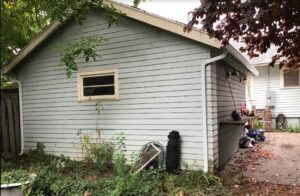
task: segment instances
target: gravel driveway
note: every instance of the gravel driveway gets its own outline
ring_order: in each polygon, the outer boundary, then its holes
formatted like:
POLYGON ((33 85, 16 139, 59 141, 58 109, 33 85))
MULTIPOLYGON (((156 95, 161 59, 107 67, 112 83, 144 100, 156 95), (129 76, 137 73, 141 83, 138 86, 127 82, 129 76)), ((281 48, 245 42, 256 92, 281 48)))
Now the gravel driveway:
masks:
POLYGON ((300 133, 278 132, 266 132, 266 141, 262 145, 262 151, 270 153, 270 158, 266 159, 259 159, 258 162, 260 164, 251 165, 251 163, 245 172, 244 170, 244 175, 251 178, 255 181, 263 181, 272 183, 277 184, 282 184, 298 186, 300 185, 300 133))

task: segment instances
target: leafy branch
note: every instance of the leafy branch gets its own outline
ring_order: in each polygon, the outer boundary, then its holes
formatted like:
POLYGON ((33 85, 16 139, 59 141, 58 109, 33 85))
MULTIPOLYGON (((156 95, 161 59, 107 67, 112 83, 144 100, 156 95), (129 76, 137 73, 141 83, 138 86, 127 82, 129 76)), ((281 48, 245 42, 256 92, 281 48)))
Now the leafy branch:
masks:
POLYGON ((104 41, 108 41, 107 40, 101 36, 92 36, 94 37, 81 38, 79 41, 75 42, 70 42, 65 44, 61 43, 58 44, 58 48, 61 55, 60 61, 60 65, 66 67, 66 74, 69 79, 73 71, 77 71, 78 69, 77 63, 75 62, 76 58, 80 57, 80 56, 84 57, 86 62, 88 62, 91 58, 95 61, 97 56, 98 57, 102 57, 100 55, 96 53, 96 47, 101 43, 104 41))
POLYGON ((133 0, 134 7, 136 7, 137 8, 141 2, 145 2, 147 0, 133 0))
POLYGON ((116 9, 112 4, 102 4, 97 6, 103 9, 106 20, 108 23, 108 27, 110 27, 115 24, 115 25, 119 25, 120 23, 120 22, 124 21, 124 18, 125 14, 116 9))

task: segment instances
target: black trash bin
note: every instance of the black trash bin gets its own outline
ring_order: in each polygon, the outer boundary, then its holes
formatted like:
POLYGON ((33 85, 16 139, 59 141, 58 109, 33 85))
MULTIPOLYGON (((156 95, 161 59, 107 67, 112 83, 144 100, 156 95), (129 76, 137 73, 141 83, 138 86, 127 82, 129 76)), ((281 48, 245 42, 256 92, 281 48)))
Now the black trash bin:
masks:
POLYGON ((169 139, 166 150, 166 170, 169 172, 173 172, 179 169, 180 165, 181 146, 180 145, 180 136, 178 131, 171 131, 168 136, 169 139))

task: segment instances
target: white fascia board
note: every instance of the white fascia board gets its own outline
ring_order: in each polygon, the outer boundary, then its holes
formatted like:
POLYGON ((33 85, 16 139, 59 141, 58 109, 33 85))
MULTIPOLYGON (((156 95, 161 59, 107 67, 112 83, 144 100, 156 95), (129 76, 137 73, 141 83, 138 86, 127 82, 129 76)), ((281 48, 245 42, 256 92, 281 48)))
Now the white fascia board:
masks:
POLYGON ((184 25, 184 24, 153 14, 121 3, 112 1, 107 1, 107 0, 103 3, 111 4, 118 10, 126 14, 126 16, 142 22, 165 30, 182 36, 196 41, 213 47, 215 48, 219 48, 221 47, 221 43, 217 39, 211 38, 209 37, 207 33, 198 29, 194 28, 188 33, 183 31, 184 25))
POLYGON ((251 73, 255 76, 258 76, 259 74, 258 70, 256 69, 254 65, 251 65, 247 59, 235 48, 230 44, 229 44, 224 48, 229 51, 228 52, 247 68, 250 72, 251 73))

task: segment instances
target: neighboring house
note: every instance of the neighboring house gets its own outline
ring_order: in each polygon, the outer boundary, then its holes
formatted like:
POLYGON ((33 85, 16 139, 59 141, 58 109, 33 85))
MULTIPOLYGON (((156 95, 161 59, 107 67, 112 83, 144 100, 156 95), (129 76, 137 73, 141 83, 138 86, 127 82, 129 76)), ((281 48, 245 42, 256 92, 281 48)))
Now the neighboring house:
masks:
POLYGON ((287 117, 287 121, 288 125, 296 126, 295 125, 300 126, 300 72, 299 68, 293 70, 284 68, 280 69, 278 64, 273 67, 267 66, 271 62, 271 58, 276 52, 276 47, 271 47, 269 51, 265 54, 261 55, 257 58, 249 59, 250 63, 256 67, 259 72, 259 76, 254 78, 250 76, 246 86, 247 100, 247 105, 250 110, 253 105, 258 109, 265 109, 267 105, 271 110, 273 121, 277 116, 277 115, 282 113, 287 117))
POLYGON ((37 142, 43 142, 47 153, 62 154, 75 158, 82 158, 81 150, 73 146, 79 142, 76 135, 79 130, 95 130, 98 117, 95 104, 100 101, 102 106, 99 127, 101 131, 101 137, 105 139, 112 139, 122 132, 126 138, 125 143, 129 154, 139 151, 144 144, 150 141, 159 142, 166 146, 169 132, 173 130, 179 131, 181 138, 181 160, 196 168, 201 168, 207 171, 209 162, 213 161, 217 167, 223 165, 237 149, 239 140, 243 132, 243 125, 230 123, 231 113, 235 108, 233 98, 238 111, 241 102, 245 102, 245 81, 235 76, 229 77, 230 85, 227 79, 228 72, 238 71, 243 78, 247 74, 258 75, 257 70, 236 50, 230 45, 225 49, 220 49, 220 42, 209 38, 207 34, 194 29, 191 33, 184 33, 182 24, 122 4, 111 2, 115 7, 127 15, 126 21, 119 26, 107 27, 107 23, 101 12, 96 11, 88 15, 87 19, 82 27, 75 22, 71 22, 65 25, 54 23, 36 37, 29 45, 24 48, 4 71, 20 82, 21 88, 24 150, 36 147, 37 142), (54 50, 58 43, 76 40, 81 37, 95 36, 101 35, 110 40, 98 46, 98 52, 103 56, 95 61, 85 62, 83 58, 78 60, 79 72, 74 74, 68 79, 63 67, 58 67, 60 55, 54 50))

